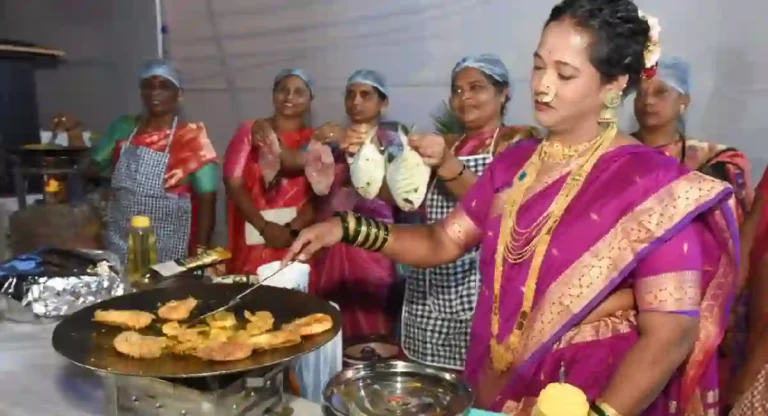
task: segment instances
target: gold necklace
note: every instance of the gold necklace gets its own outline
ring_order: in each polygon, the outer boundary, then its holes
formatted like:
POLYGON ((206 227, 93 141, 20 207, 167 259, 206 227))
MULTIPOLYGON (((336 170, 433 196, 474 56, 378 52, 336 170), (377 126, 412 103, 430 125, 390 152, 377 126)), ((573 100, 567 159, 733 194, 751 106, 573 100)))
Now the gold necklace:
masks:
POLYGON ((600 139, 602 135, 596 137, 596 139, 577 145, 567 146, 558 141, 551 139, 544 140, 541 145, 542 147, 542 157, 544 161, 555 163, 564 163, 580 155, 590 148, 594 146, 596 141, 600 139))
MULTIPOLYGON (((534 181, 541 165, 543 149, 541 145, 527 162, 513 183, 511 192, 506 202, 500 226, 498 243, 495 258, 493 307, 491 321, 492 336, 490 342, 491 361, 495 370, 500 373, 506 371, 516 359, 521 347, 521 337, 531 310, 540 268, 549 245, 554 230, 567 207, 581 188, 585 179, 601 155, 605 152, 618 131, 616 125, 612 122, 600 136, 590 143, 592 147, 584 163, 571 171, 565 183, 545 213, 539 220, 542 224, 533 228, 536 234, 530 239, 531 243, 522 248, 510 247, 513 237, 514 226, 517 221, 517 213, 527 190, 534 181), (523 301, 512 331, 505 341, 498 342, 501 280, 506 260, 513 264, 521 262, 532 253, 533 257, 524 288, 523 301)), ((514 240, 521 242, 521 236, 515 236, 514 240)))

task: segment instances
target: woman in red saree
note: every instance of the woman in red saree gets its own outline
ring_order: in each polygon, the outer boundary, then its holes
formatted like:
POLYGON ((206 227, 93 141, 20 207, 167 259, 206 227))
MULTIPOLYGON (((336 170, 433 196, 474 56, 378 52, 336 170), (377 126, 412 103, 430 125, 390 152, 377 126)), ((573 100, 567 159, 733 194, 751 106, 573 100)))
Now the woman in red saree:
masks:
POLYGON ((185 257, 197 251, 199 246, 207 246, 210 242, 215 222, 215 204, 219 181, 219 169, 215 152, 202 122, 182 122, 177 115, 182 86, 179 75, 170 62, 160 60, 147 63, 141 75, 140 86, 145 112, 140 117, 123 118, 124 127, 98 142, 91 154, 91 163, 103 171, 112 171, 112 189, 108 213, 107 248, 125 259, 125 238, 130 217, 137 215, 149 215, 158 238, 158 262, 166 261, 185 257), (138 169, 125 169, 133 165, 138 169))
MULTIPOLYGON (((402 149, 378 124, 388 105, 388 92, 384 77, 376 71, 360 68, 347 79, 344 102, 349 124, 346 129, 334 123, 327 123, 318 128, 307 151, 282 151, 281 156, 282 171, 306 175, 319 194, 315 200, 316 219, 328 219, 335 210, 351 210, 384 222, 392 223, 397 210, 390 198, 383 192, 370 199, 364 198, 353 186, 350 173, 350 160, 359 149, 361 142, 373 135, 387 155, 402 149)), ((395 263, 385 256, 351 246, 337 245, 320 252, 313 259, 313 269, 310 284, 310 292, 338 304, 341 310, 345 345, 351 350, 361 349, 363 345, 377 346, 392 340, 395 320, 399 310, 395 263)))
POLYGON ((224 163, 224 181, 228 196, 227 213, 229 247, 232 252, 232 257, 228 265, 228 272, 234 274, 254 274, 261 265, 280 260, 300 229, 312 222, 311 190, 304 176, 278 173, 279 167, 279 148, 300 149, 307 145, 314 131, 304 124, 312 99, 311 81, 306 73, 299 69, 286 69, 277 74, 273 86, 274 115, 270 119, 245 122, 238 128, 228 146, 224 163))
MULTIPOLYGON (((380 251, 398 262, 427 268, 453 261, 480 243, 480 288, 472 326, 464 376, 477 394, 475 406, 514 415, 530 415, 539 393, 550 383, 563 380, 583 390, 591 404, 593 414, 627 415, 710 415, 720 409, 715 351, 722 338, 737 278, 738 236, 732 205, 732 189, 725 183, 689 169, 617 130, 615 110, 625 93, 637 87, 642 75, 651 76, 659 48, 656 19, 642 14, 630 0, 565 0, 553 8, 534 55, 531 88, 537 122, 549 131, 548 139, 519 141, 499 155, 446 218, 428 226, 389 226, 345 212, 301 232, 286 258, 305 258, 320 248, 341 242, 380 251)), ((421 136, 410 140, 417 147, 434 136, 421 136)))

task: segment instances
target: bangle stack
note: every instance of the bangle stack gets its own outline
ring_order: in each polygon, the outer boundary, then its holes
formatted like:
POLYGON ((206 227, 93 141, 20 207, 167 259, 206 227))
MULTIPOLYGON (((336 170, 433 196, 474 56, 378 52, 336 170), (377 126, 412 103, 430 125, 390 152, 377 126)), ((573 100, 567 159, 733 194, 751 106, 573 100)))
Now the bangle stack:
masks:
POLYGON ((590 410, 590 416, 594 415, 595 416, 623 416, 619 412, 614 409, 609 405, 603 401, 598 400, 593 404, 591 405, 590 410))
POLYGON ((351 212, 338 212, 333 215, 340 219, 342 226, 342 243, 348 244, 371 251, 378 252, 384 248, 390 239, 391 232, 389 224, 366 218, 351 212))

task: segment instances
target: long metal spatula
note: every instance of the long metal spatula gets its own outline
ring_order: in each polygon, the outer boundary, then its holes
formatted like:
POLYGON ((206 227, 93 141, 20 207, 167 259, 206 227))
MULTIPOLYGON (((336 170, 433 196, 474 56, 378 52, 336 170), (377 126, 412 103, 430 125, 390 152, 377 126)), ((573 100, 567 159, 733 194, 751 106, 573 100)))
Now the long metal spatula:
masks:
POLYGON ((215 310, 207 313, 188 322, 186 326, 190 326, 203 320, 207 317, 220 312, 228 310, 236 306, 251 292, 259 287, 271 278, 277 275, 297 261, 292 260, 273 273, 262 279, 253 286, 244 291, 232 300, 226 305, 215 310))

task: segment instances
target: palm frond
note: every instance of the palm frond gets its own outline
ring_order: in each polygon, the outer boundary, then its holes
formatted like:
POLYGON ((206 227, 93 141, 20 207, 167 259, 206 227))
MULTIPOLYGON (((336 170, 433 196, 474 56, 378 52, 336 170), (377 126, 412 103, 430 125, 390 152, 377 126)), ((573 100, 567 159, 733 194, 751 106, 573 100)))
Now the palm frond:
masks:
POLYGON ((459 135, 463 134, 463 127, 462 125, 456 116, 451 110, 448 104, 444 101, 439 109, 434 112, 431 115, 434 125, 435 130, 440 134, 444 136, 449 135, 459 135))

